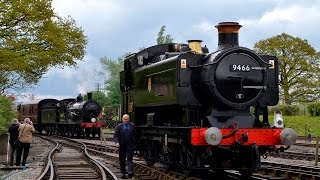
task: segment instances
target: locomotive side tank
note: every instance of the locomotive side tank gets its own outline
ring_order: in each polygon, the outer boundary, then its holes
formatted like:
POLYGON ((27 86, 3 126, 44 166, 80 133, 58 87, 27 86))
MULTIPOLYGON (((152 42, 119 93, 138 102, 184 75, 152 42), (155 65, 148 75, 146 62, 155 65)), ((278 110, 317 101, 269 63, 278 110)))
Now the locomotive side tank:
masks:
POLYGON ((122 112, 130 114, 132 120, 135 124, 138 134, 139 150, 149 165, 153 165, 157 160, 165 163, 179 165, 188 170, 199 169, 211 169, 215 170, 234 169, 238 170, 243 174, 250 174, 260 166, 260 155, 264 155, 269 151, 278 151, 276 145, 290 146, 294 143, 297 137, 296 133, 290 128, 283 129, 269 126, 267 106, 277 105, 279 98, 278 75, 278 60, 275 56, 259 55, 247 48, 238 46, 238 33, 241 25, 234 22, 224 22, 217 25, 219 35, 218 48, 210 54, 207 47, 201 47, 201 40, 189 40, 187 44, 175 43, 152 46, 125 58, 124 63, 124 71, 120 73, 120 84, 122 95, 122 112), (250 114, 250 108, 254 108, 254 113, 250 114), (262 120, 258 117, 263 114, 262 120))

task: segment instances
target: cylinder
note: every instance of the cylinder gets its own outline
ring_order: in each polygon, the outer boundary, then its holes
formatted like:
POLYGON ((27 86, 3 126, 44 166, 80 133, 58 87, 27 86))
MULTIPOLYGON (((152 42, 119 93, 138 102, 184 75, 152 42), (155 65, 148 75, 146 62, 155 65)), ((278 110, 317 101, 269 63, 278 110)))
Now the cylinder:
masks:
POLYGON ((191 50, 192 51, 193 51, 197 54, 203 54, 201 44, 202 41, 200 40, 188 40, 188 45, 191 50))
POLYGON ((242 26, 239 23, 235 22, 222 22, 215 26, 218 30, 218 50, 230 47, 239 46, 239 31, 242 26))

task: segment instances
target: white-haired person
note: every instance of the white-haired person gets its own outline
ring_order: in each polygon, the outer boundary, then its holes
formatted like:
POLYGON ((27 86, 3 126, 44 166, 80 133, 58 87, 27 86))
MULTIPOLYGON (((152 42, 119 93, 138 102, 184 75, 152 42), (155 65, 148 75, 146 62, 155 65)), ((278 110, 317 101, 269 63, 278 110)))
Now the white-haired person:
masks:
POLYGON ((116 145, 119 149, 119 155, 120 169, 122 174, 121 178, 125 179, 126 177, 126 164, 127 166, 127 171, 129 178, 133 178, 133 157, 134 153, 135 137, 135 126, 131 123, 130 122, 130 118, 128 114, 124 114, 122 118, 122 123, 116 126, 114 134, 114 140, 116 144, 116 145))
POLYGON ((18 120, 19 119, 14 119, 13 118, 12 123, 8 130, 9 136, 10 151, 10 155, 9 164, 11 166, 13 166, 14 158, 14 154, 16 151, 18 147, 17 145, 19 144, 17 142, 19 134, 18 128, 19 130, 19 124, 20 124, 18 120))
POLYGON ((17 151, 16 164, 18 166, 20 166, 21 160, 21 156, 23 151, 22 167, 23 166, 25 166, 27 158, 29 153, 30 145, 32 141, 32 136, 34 132, 35 134, 35 129, 32 122, 29 118, 25 118, 23 124, 22 123, 19 127, 19 136, 18 138, 19 142, 19 146, 17 151))

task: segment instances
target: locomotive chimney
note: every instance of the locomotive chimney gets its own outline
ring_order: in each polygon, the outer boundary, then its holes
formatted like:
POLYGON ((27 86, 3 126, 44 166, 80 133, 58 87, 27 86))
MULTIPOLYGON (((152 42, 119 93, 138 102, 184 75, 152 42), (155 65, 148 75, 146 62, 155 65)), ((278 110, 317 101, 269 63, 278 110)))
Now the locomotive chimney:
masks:
POLYGON ((92 92, 88 92, 87 94, 88 100, 92 100, 92 92))
POLYGON ((238 36, 240 28, 242 27, 239 23, 235 22, 220 22, 219 24, 215 26, 218 30, 218 35, 219 33, 218 40, 218 50, 230 47, 239 46, 239 36, 238 36))

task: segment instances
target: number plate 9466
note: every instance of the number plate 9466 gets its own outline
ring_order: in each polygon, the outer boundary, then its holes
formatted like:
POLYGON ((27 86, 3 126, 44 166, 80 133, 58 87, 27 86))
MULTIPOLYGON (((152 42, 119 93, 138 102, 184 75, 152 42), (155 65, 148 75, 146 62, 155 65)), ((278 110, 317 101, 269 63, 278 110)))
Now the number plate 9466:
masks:
POLYGON ((245 65, 233 64, 231 65, 230 66, 230 71, 235 72, 249 72, 251 70, 251 66, 249 65, 245 65))

